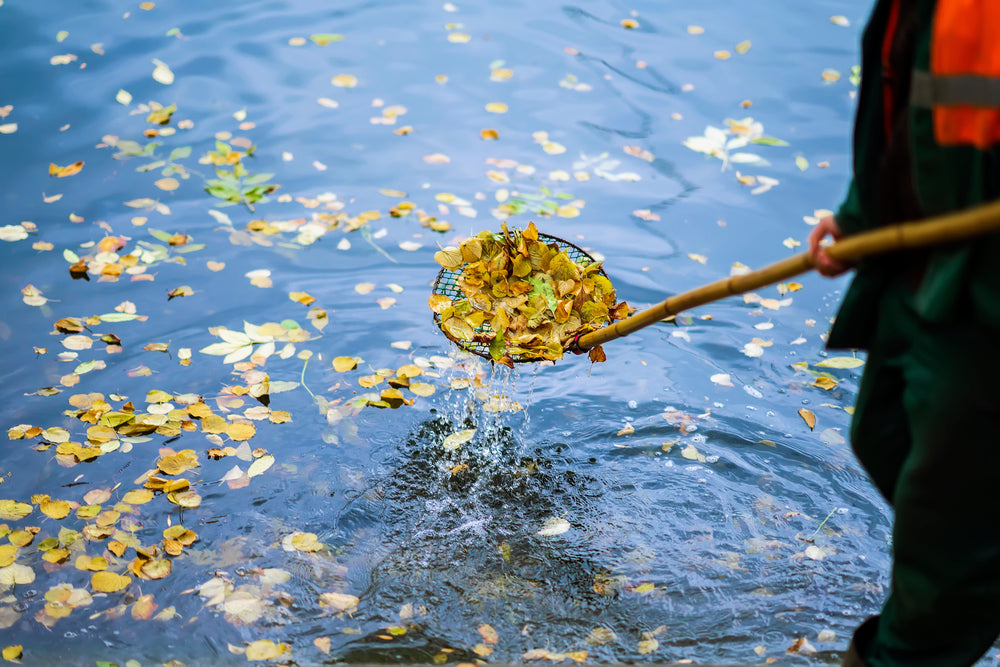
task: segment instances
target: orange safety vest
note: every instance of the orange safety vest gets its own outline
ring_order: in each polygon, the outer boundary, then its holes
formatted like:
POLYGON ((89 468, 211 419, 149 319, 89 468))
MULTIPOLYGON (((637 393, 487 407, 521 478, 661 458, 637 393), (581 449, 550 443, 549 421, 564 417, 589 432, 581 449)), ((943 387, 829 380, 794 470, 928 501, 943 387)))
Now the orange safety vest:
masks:
POLYGON ((911 82, 911 106, 932 109, 935 140, 940 146, 974 146, 984 151, 1000 142, 1000 0, 938 0, 933 21, 930 49, 930 71, 914 70, 911 82))

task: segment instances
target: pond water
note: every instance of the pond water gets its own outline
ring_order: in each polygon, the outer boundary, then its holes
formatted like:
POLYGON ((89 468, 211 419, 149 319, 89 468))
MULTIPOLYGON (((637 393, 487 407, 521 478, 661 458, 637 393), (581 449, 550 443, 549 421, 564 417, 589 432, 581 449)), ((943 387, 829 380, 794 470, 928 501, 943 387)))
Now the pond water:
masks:
POLYGON ((869 3, 492 2, 249 0, 245 2, 0 1, 0 124, 3 410, 9 438, 0 467, 0 645, 21 646, 27 664, 180 663, 202 664, 565 660, 834 663, 857 623, 877 609, 887 586, 889 515, 844 442, 862 362, 824 351, 823 338, 845 283, 811 276, 724 301, 609 344, 603 365, 576 358, 507 370, 459 353, 434 326, 427 306, 437 248, 506 221, 567 239, 601 255, 621 298, 640 308, 748 266, 756 268, 801 251, 815 210, 835 207, 846 185, 858 37, 869 3))

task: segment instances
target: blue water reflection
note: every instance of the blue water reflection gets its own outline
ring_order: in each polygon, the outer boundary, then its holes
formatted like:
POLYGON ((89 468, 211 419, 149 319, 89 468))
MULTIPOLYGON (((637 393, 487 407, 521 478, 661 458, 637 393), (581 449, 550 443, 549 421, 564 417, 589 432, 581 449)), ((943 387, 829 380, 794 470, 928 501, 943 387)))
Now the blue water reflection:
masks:
POLYGON ((51 435, 10 440, 1 465, 0 498, 32 504, 28 518, 3 518, 10 529, 40 529, 3 567, 30 568, 35 580, 0 588, 0 634, 33 664, 180 660, 190 664, 247 664, 242 652, 257 639, 283 643, 297 663, 552 659, 564 654, 591 662, 834 662, 856 624, 879 606, 887 580, 889 516, 844 441, 860 369, 826 370, 837 386, 815 387, 825 332, 844 283, 807 276, 748 300, 738 296, 607 345, 608 363, 591 367, 582 359, 500 373, 458 355, 432 324, 426 305, 437 247, 509 219, 600 252, 620 296, 639 308, 729 274, 735 262, 757 268, 801 250, 815 209, 834 207, 846 183, 858 31, 868 7, 855 3, 671 5, 656 2, 500 3, 263 1, 18 3, 0 4, 0 109, 0 164, 4 225, 22 226, 0 240, 4 400, 7 427, 65 428, 80 443, 91 425, 74 417, 70 396, 98 393, 118 410, 129 399, 144 412, 149 391, 197 395, 230 422, 250 419, 257 429, 249 445, 275 457, 274 465, 242 486, 224 481, 235 465, 246 473, 252 456, 209 459, 207 448, 241 444, 227 436, 208 439, 195 417, 190 430, 129 441, 89 462, 70 466, 51 435), (87 492, 114 488, 103 511, 143 484, 166 448, 194 450, 201 466, 185 474, 201 497, 200 507, 185 510, 163 496, 125 509, 124 556, 110 552, 106 538, 80 540, 60 564, 43 561, 42 540, 94 523, 86 517, 49 518, 37 493, 85 505, 87 492), (282 186, 265 204, 223 208, 202 189, 214 166, 200 161, 219 141, 255 152, 244 163, 282 186), (285 337, 253 371, 199 351, 220 341, 218 331, 287 320, 309 332, 309 340, 285 337), (363 375, 416 363, 437 391, 397 410, 349 409, 363 375), (685 140, 749 117, 778 142, 741 147, 767 161, 729 164, 684 147, 685 140), (116 280, 71 279, 72 256, 93 258, 105 237, 122 237, 122 254, 159 245, 165 255, 116 280), (135 573, 136 546, 163 548, 163 529, 178 522, 198 533, 161 580, 135 573), (233 390, 259 370, 297 388, 270 396, 269 409, 290 413, 290 424, 239 416, 261 403, 233 390), (89 320, 76 350, 52 326, 59 319, 131 311, 147 319, 122 322, 89 320), (109 570, 134 577, 123 590, 99 595, 80 556, 105 556, 109 570), (94 599, 56 618, 44 597, 58 583, 90 591, 94 599), (164 165, 146 166, 190 145, 175 187, 156 185, 164 165), (445 233, 389 212, 403 201, 452 226, 445 233), (166 127, 146 123, 150 102, 178 108, 166 127), (151 157, 122 156, 121 141, 158 142, 151 157), (454 451, 441 447, 447 435, 475 427, 475 437, 454 451), (341 355, 363 358, 358 370, 338 373, 330 362, 341 355), (312 533, 324 547, 300 551, 289 539, 312 533), (186 249, 158 239, 151 230, 189 237, 186 249), (80 160, 80 174, 58 178, 48 171, 80 160), (327 311, 325 329, 310 323, 310 307, 327 311), (785 653, 802 636, 817 653, 785 653), (166 64, 173 82, 155 80, 156 61, 166 64), (501 395, 523 409, 494 412, 501 395), (50 301, 25 303, 29 284, 50 301), (316 297, 308 307, 287 297, 292 291, 316 297), (168 292, 185 284, 193 294, 167 299, 168 292), (503 213, 517 199, 530 211, 503 213), (266 271, 270 287, 250 283, 266 271), (817 418, 811 430, 798 410, 817 418))

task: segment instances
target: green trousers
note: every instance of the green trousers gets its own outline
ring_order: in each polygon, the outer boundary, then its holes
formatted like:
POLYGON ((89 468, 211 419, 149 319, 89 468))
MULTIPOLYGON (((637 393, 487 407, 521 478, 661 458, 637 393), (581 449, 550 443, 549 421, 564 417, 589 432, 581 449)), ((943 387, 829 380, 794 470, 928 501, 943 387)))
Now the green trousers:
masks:
POLYGON ((974 664, 990 647, 1000 633, 1000 372, 1000 332, 978 324, 971 318, 940 323, 925 322, 914 310, 912 291, 900 281, 884 292, 874 338, 859 389, 851 433, 852 448, 880 492, 894 508, 892 586, 882 611, 854 640, 861 658, 871 667, 952 667, 974 664))

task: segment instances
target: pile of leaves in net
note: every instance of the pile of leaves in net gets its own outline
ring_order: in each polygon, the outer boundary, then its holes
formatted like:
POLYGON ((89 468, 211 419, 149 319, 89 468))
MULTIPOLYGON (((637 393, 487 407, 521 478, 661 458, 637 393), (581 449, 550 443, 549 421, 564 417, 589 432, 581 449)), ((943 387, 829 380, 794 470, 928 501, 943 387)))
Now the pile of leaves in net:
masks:
MULTIPOLYGON (((627 303, 616 303, 615 290, 598 263, 572 245, 541 237, 534 224, 530 222, 526 230, 510 232, 504 223, 502 233, 485 231, 462 242, 460 247, 446 247, 435 254, 435 259, 454 280, 444 287, 441 276, 428 302, 444 334, 464 348, 510 366, 514 362, 562 359, 565 347, 578 335, 588 333, 628 316, 627 303)), ((599 346, 590 350, 591 361, 605 361, 604 351, 599 346)))

